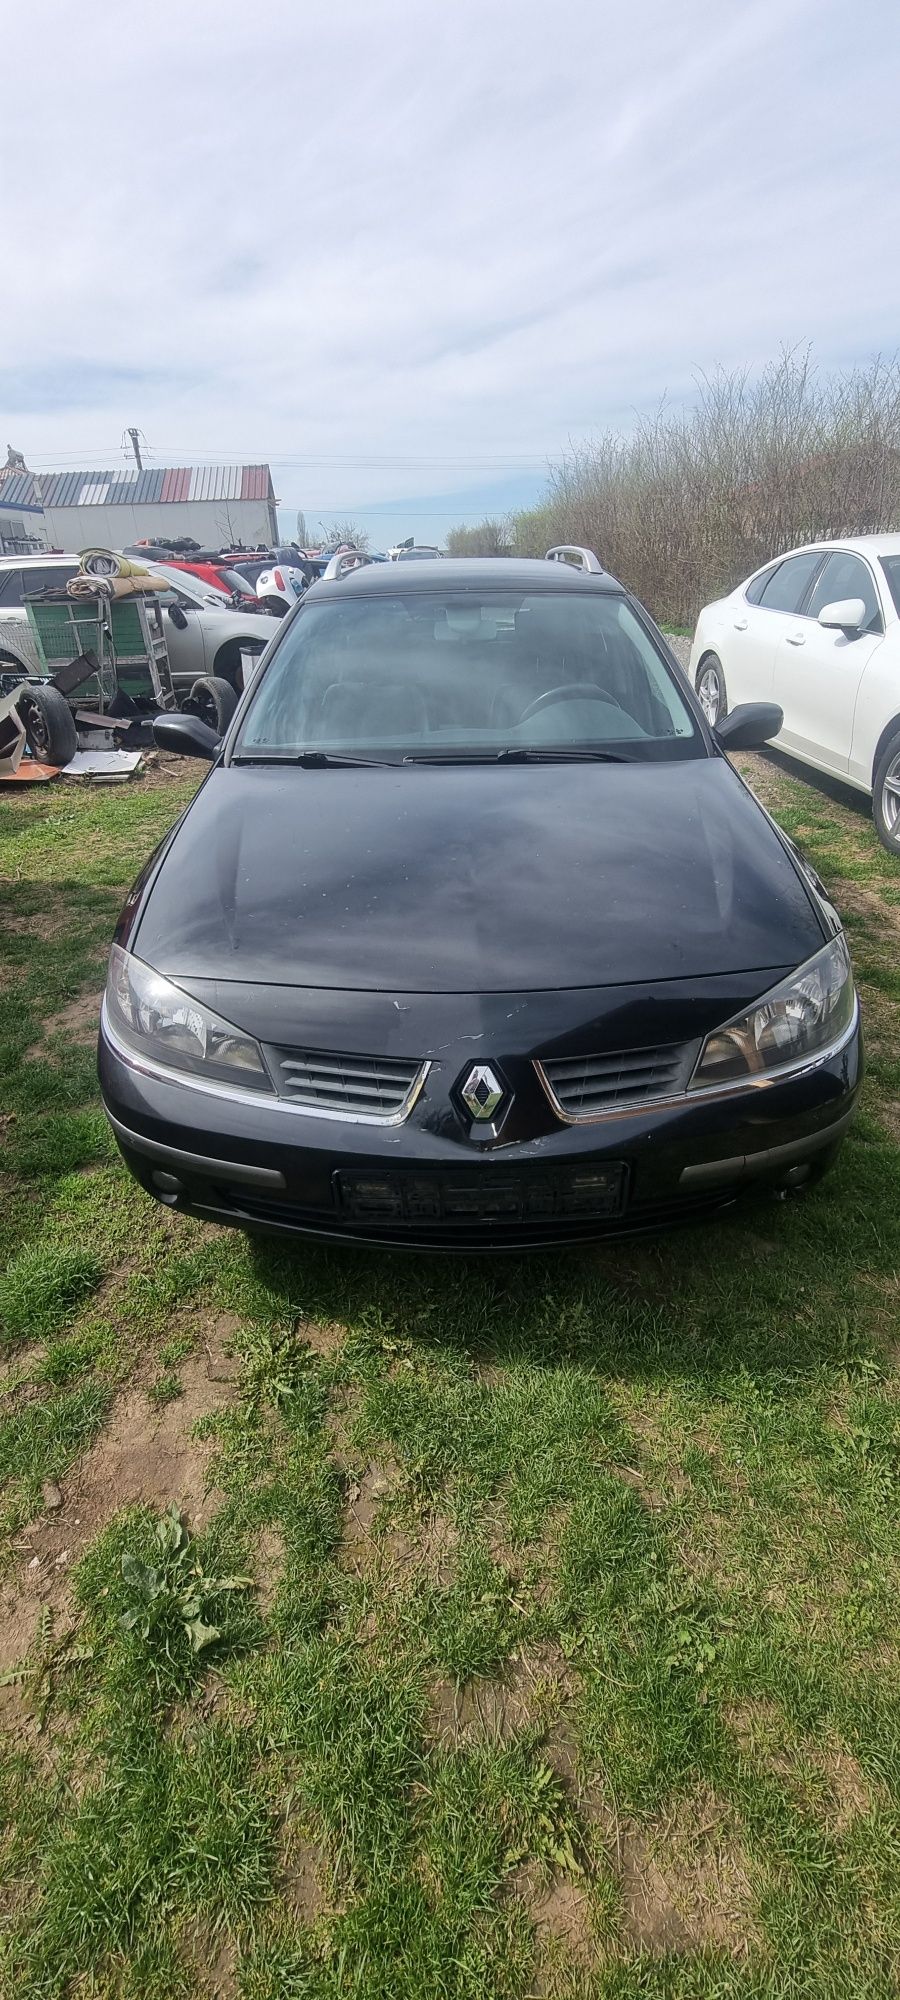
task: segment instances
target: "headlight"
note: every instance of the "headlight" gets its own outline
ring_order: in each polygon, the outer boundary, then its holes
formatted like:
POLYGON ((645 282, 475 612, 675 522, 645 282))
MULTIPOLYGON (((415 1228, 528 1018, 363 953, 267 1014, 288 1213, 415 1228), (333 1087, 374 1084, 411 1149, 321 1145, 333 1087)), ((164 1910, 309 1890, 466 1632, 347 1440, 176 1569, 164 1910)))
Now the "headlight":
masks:
POLYGON ((855 993, 848 952, 843 938, 839 936, 796 972, 757 1002, 752 1008, 707 1036, 690 1087, 699 1088, 721 1083, 740 1082, 803 1062, 834 1045, 853 1024, 855 993))
POLYGON ((257 1043, 177 987, 137 957, 114 945, 111 950, 106 990, 106 1005, 111 1027, 131 1049, 171 1069, 256 1090, 273 1092, 273 1086, 257 1043))

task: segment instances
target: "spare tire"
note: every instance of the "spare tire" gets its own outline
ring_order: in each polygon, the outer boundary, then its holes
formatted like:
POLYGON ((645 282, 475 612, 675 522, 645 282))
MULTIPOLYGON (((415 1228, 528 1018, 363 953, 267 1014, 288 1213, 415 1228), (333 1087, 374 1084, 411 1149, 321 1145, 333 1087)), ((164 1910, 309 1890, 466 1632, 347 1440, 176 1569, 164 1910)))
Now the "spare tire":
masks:
POLYGON ((16 703, 19 717, 26 734, 28 748, 35 760, 62 768, 70 762, 77 749, 77 735, 75 721, 68 703, 60 692, 52 686, 28 682, 23 686, 16 703))
POLYGON ((223 736, 236 710, 238 698, 236 691, 226 680, 218 676, 199 677, 192 686, 186 709, 197 715, 212 728, 219 737, 223 736))

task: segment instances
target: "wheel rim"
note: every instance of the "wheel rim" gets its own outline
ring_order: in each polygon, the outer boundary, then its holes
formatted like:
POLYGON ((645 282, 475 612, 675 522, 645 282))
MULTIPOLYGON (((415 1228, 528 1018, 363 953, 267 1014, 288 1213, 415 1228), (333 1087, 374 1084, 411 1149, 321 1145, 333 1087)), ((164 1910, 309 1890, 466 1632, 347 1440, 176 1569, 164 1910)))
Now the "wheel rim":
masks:
POLYGON ((886 830, 891 840, 900 846, 900 753, 892 759, 882 782, 882 812, 886 830))
POLYGON ((32 751, 37 761, 46 761, 49 748, 49 732, 46 718, 38 704, 26 698, 18 702, 19 715, 32 751))
POLYGON ((217 705, 214 694, 207 689, 203 689, 195 696, 192 705, 196 714, 214 731, 218 731, 219 726, 217 705))
POLYGON ((705 668, 699 679, 697 687, 698 697, 708 722, 712 726, 717 722, 721 705, 721 683, 717 668, 710 665, 705 668))

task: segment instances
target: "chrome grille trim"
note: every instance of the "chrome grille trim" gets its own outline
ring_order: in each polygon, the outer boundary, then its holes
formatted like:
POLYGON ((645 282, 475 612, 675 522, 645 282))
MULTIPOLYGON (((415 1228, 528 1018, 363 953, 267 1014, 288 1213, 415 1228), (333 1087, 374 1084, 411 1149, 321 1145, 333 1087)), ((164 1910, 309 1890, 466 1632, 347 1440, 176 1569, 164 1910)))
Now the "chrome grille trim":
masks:
POLYGON ((281 1099, 296 1108, 323 1117, 386 1125, 400 1124, 407 1118, 424 1084, 429 1064, 415 1060, 271 1046, 265 1050, 281 1099))
POLYGON ((556 1114, 566 1123, 583 1123, 668 1100, 685 1092, 700 1043, 691 1042, 534 1062, 536 1073, 556 1114))

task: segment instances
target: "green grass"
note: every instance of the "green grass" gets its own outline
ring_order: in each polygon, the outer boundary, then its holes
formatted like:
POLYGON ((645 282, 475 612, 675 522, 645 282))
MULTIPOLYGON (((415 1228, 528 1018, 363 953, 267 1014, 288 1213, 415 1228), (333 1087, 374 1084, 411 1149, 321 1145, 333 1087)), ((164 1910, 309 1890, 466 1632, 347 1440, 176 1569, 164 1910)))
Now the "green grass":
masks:
POLYGON ((109 793, 57 789, 0 803, 0 1058, 4 1273, 0 1277, 0 1565, 12 1610, 0 1647, 20 1683, 0 1671, 0 1990, 35 1999, 198 2000, 218 1983, 244 2000, 522 2000, 538 1992, 596 2000, 884 2000, 896 1993, 900 1918, 900 1027, 900 876, 859 809, 758 758, 750 779, 817 866, 845 917, 862 993, 870 1060, 861 1114, 833 1173, 806 1199, 757 1205, 698 1231, 560 1257, 465 1264, 242 1240, 152 1207, 125 1174, 98 1110, 92 1053, 54 1025, 69 1003, 97 989, 121 891, 187 797, 187 783, 109 793), (63 1511, 41 1517, 43 1482, 60 1484, 63 1511), (102 1454, 130 1411, 128 1450, 102 1454))

